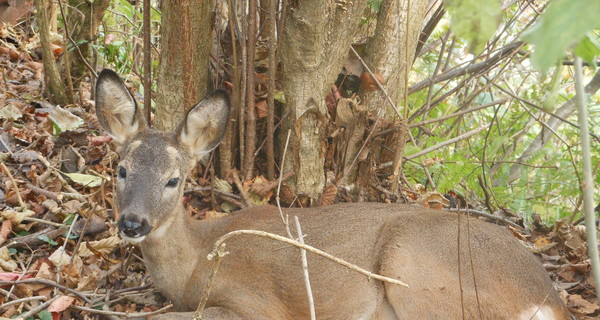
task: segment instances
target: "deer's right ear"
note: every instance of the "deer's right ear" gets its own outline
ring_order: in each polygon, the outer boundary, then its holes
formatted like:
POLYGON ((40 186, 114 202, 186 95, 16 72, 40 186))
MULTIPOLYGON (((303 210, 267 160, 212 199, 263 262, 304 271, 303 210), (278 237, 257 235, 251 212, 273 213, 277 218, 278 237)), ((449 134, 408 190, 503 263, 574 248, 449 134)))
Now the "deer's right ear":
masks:
POLYGON ((101 125, 104 129, 118 144, 122 145, 139 131, 146 128, 147 124, 141 111, 137 106, 135 100, 126 87, 118 75, 113 70, 105 69, 99 74, 96 85, 96 114, 101 125))

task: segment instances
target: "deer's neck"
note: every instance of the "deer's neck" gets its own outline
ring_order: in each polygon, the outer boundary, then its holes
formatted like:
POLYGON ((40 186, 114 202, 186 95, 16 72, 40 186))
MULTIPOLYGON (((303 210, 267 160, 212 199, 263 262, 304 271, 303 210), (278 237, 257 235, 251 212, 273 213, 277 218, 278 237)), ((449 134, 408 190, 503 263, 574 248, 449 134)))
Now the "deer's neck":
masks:
MULTIPOLYGON (((188 216, 180 205, 169 222, 150 233, 140 246, 143 254, 146 267, 153 279, 155 285, 159 291, 174 303, 176 308, 184 308, 187 304, 196 302, 188 302, 189 297, 184 297, 183 292, 192 277, 198 278, 206 275, 194 273, 199 264, 206 264, 213 263, 206 259, 207 255, 212 249, 214 242, 222 234, 218 234, 219 224, 214 221, 199 221, 188 216)), ((203 271, 211 268, 198 268, 203 271)))

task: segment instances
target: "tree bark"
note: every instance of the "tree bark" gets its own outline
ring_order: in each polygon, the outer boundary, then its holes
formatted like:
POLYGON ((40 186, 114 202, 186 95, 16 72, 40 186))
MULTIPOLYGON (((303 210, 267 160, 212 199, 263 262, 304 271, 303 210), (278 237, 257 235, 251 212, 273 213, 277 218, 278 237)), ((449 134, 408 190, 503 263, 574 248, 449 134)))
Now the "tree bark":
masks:
MULTIPOLYGON (((406 85, 405 80, 414 60, 415 52, 428 5, 428 0, 384 0, 381 5, 377 20, 375 33, 368 46, 368 51, 364 61, 374 73, 381 76, 385 82, 382 86, 399 110, 397 111, 389 104, 383 90, 367 91, 363 89, 359 92, 362 102, 371 113, 392 123, 398 117, 397 112, 402 112, 406 107, 403 99, 406 92, 406 85)), ((394 156, 393 152, 383 154, 378 143, 373 143, 369 157, 369 161, 362 162, 361 166, 369 166, 371 161, 384 162, 391 160, 394 156)), ((388 137, 387 144, 394 144, 388 149, 393 150, 397 149, 396 158, 401 157, 404 151, 397 148, 404 147, 404 141, 397 141, 403 137, 397 133, 388 137)), ((351 185, 356 179, 357 170, 355 166, 348 170, 347 177, 345 184, 351 185)), ((356 153, 346 155, 346 159, 355 159, 356 153)), ((354 150, 358 151, 360 146, 350 146, 349 150, 354 150)), ((356 130, 364 130, 367 128, 356 128, 356 130)))
POLYGON ((158 73, 157 96, 157 105, 154 126, 161 130, 173 130, 183 118, 186 112, 206 94, 208 79, 208 59, 210 48, 210 1, 200 1, 181 0, 163 2, 162 19, 162 38, 161 59, 158 73))
POLYGON ((96 38, 98 31, 98 27, 102 20, 105 12, 111 0, 97 0, 93 1, 81 0, 68 0, 68 22, 70 37, 78 44, 77 48, 68 51, 68 55, 67 60, 70 66, 64 70, 70 70, 74 89, 77 90, 81 81, 87 70, 84 60, 91 66, 92 54, 92 48, 91 43, 96 38))
POLYGON ((51 100, 58 104, 64 105, 68 103, 65 87, 60 75, 51 46, 49 30, 49 23, 47 13, 47 8, 44 0, 36 0, 35 3, 39 27, 40 41, 42 48, 42 54, 44 69, 44 79, 49 92, 51 96, 51 100))
MULTIPOLYGON (((289 129, 292 133, 288 153, 282 173, 292 170, 296 173, 292 185, 297 193, 315 199, 319 196, 325 184, 324 155, 326 147, 325 130, 327 123, 327 111, 324 99, 330 89, 346 58, 355 31, 360 21, 360 17, 366 5, 366 0, 347 2, 311 0, 304 0, 290 5, 283 29, 283 35, 281 57, 284 70, 283 86, 287 102, 282 117, 282 128, 280 138, 286 136, 289 129)), ((285 141, 281 141, 282 149, 285 141)))

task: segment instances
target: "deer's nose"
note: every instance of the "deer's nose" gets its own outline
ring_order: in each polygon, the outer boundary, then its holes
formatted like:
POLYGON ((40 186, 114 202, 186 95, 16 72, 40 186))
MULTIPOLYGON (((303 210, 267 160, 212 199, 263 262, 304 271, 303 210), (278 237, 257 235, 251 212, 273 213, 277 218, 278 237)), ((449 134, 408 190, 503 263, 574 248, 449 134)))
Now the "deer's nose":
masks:
POLYGON ((152 229, 148 223, 147 219, 136 217, 138 216, 121 216, 118 223, 118 227, 121 232, 126 236, 132 238, 136 238, 144 236, 152 229))

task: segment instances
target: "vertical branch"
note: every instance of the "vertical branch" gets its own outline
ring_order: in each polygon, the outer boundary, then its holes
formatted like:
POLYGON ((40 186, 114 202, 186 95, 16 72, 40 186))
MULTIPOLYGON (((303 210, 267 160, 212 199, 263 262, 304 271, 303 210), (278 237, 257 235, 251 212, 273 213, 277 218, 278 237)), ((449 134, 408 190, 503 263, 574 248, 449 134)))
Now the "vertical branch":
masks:
POLYGON ((599 302, 600 300, 600 261, 597 243, 597 230, 595 222, 594 207, 594 187, 593 172, 591 166, 590 139, 587 109, 585 101, 585 91, 582 76, 582 66, 581 57, 575 56, 575 72, 576 102, 579 111, 580 133, 582 148, 582 155, 584 182, 582 188, 584 201, 585 221, 587 237, 588 254, 591 260, 592 271, 596 289, 596 295, 599 302))
POLYGON ((275 80, 277 64, 276 53, 277 46, 276 31, 276 12, 277 0, 270 0, 268 18, 269 29, 269 45, 268 49, 269 53, 268 83, 267 132, 267 143, 266 147, 267 163, 267 178, 270 180, 274 179, 275 175, 274 142, 274 115, 275 111, 274 100, 275 80))
POLYGON ((45 2, 44 0, 36 0, 35 4, 37 12, 41 45, 45 76, 45 81, 47 85, 53 101, 58 104, 64 105, 68 103, 65 87, 61 80, 60 74, 51 48, 49 30, 49 24, 45 2))
POLYGON ((246 109, 247 113, 246 132, 246 144, 244 160, 244 171, 246 180, 251 179, 253 174, 254 154, 256 146, 256 119, 254 93, 254 59, 256 39, 256 22, 257 0, 249 0, 248 21, 247 50, 246 81, 246 109))
POLYGON ((192 75, 193 66, 192 62, 193 58, 192 59, 191 25, 190 0, 180 0, 179 4, 180 4, 182 10, 181 23, 182 38, 184 39, 182 44, 183 60, 183 84, 184 88, 183 93, 184 97, 183 101, 185 111, 189 110, 195 104, 195 89, 194 78, 192 75))
POLYGON ((144 88, 144 111, 147 123, 150 124, 151 116, 151 72, 152 74, 151 65, 151 37, 150 16, 150 12, 151 2, 148 0, 144 0, 143 3, 143 72, 144 76, 143 80, 144 88))
MULTIPOLYGON (((307 250, 301 249, 302 268, 303 270, 304 279, 307 295, 311 320, 316 320, 316 315, 315 311, 314 302, 310 281, 308 269, 308 265, 306 251, 307 250)), ((304 245, 304 238, 298 216, 294 216, 296 228, 298 236, 298 242, 304 245)))

